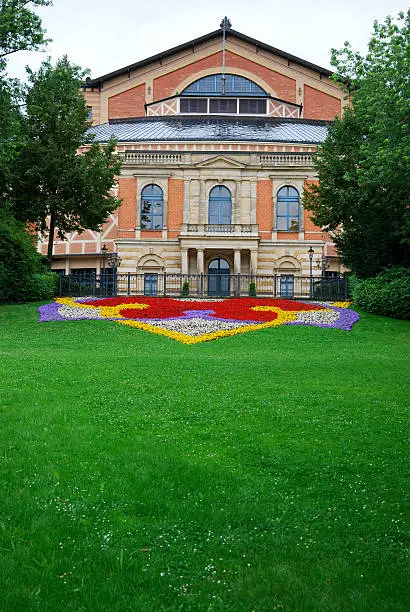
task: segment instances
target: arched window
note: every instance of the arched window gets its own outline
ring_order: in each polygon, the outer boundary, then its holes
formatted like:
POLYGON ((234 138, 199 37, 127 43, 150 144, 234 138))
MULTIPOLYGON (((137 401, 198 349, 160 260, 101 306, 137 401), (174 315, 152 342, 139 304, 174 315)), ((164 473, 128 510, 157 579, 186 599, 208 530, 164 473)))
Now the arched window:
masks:
POLYGON ((277 194, 277 231, 299 231, 299 217, 300 201, 299 192, 294 187, 286 186, 280 189, 277 194))
POLYGON ((211 190, 209 196, 208 224, 231 224, 232 207, 231 194, 228 188, 224 186, 218 185, 211 190))
POLYGON ((155 230, 162 229, 163 225, 163 191, 158 185, 152 184, 143 188, 141 195, 141 229, 155 230))
POLYGON ((268 93, 256 83, 242 76, 231 74, 220 74, 206 76, 191 83, 182 91, 179 103, 179 112, 183 114, 213 114, 266 115, 268 93))
POLYGON ((267 96, 266 92, 258 85, 252 81, 242 76, 231 74, 215 74, 204 77, 193 82, 184 89, 181 95, 187 96, 192 95, 217 96, 223 95, 238 96, 267 96))

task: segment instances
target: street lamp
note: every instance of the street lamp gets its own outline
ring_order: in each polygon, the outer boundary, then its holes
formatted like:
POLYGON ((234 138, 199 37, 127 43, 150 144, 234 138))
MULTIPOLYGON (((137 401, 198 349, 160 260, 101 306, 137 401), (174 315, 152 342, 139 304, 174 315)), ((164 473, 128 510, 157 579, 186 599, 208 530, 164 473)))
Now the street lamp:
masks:
POLYGON ((313 261, 314 251, 312 247, 310 247, 310 249, 308 251, 310 267, 310 296, 311 300, 313 296, 313 268, 312 270, 313 261))
POLYGON ((100 287, 101 285, 101 280, 104 288, 103 293, 105 296, 105 286, 106 280, 105 275, 105 271, 106 257, 108 250, 105 244, 106 243, 104 243, 101 249, 102 257, 102 272, 100 275, 100 287))

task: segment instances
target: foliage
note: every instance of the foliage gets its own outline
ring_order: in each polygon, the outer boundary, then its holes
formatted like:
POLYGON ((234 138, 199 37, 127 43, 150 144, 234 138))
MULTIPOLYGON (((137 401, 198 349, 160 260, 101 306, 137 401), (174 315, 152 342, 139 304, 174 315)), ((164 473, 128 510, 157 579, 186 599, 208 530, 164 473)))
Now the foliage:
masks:
POLYGON ((18 88, 16 84, 0 77, 0 181, 0 203, 4 201, 8 194, 13 175, 13 162, 17 159, 21 145, 21 135, 20 120, 21 118, 18 106, 18 88))
POLYGON ((24 147, 19 158, 16 183, 12 192, 16 213, 21 220, 35 223, 40 233, 49 235, 48 257, 51 262, 54 234, 54 230, 62 240, 68 231, 98 230, 109 215, 121 202, 108 193, 114 182, 114 177, 119 174, 121 165, 119 157, 114 154, 115 142, 111 141, 103 148, 86 134, 89 126, 86 107, 80 88, 85 73, 77 66, 71 65, 65 56, 54 68, 49 61, 44 62, 37 73, 29 71, 30 87, 26 97, 26 115, 23 120, 24 147), (88 150, 78 156, 78 147, 89 144, 88 150))
POLYGON ((50 0, 0 0, 0 70, 4 69, 6 62, 6 57, 21 50, 28 51, 39 50, 49 41, 45 37, 45 32, 42 27, 41 20, 39 16, 33 12, 32 7, 47 6, 51 4, 50 0))
POLYGON ((50 299, 56 295, 58 290, 58 275, 54 272, 46 271, 40 274, 37 273, 32 276, 30 284, 28 288, 28 299, 31 301, 50 299))
POLYGON ((36 249, 33 236, 29 234, 23 224, 15 220, 11 212, 4 207, 0 212, 0 303, 29 301, 31 297, 48 299, 54 295, 53 284, 55 280, 48 276, 47 268, 42 263, 42 258, 36 249))
POLYGON ((257 293, 256 292, 256 284, 255 282, 251 282, 249 285, 249 288, 248 293, 249 297, 256 297, 257 293))
POLYGON ((409 12, 406 17, 401 13, 397 24, 389 16, 383 24, 375 23, 373 36, 369 44, 368 53, 365 57, 353 52, 348 42, 342 51, 333 50, 332 63, 336 69, 335 80, 344 85, 348 84, 352 107, 329 128, 328 138, 315 157, 315 165, 320 183, 309 185, 304 194, 304 206, 313 213, 312 218, 320 226, 331 232, 344 264, 361 278, 373 276, 385 268, 394 265, 409 265, 409 232, 410 226, 408 177, 410 173, 410 41, 409 12))
POLYGON ((355 305, 367 312, 396 318, 410 320, 410 277, 408 269, 396 267, 387 270, 372 278, 361 280, 354 277, 351 285, 351 289, 355 305))
POLYGON ((13 162, 18 155, 19 149, 21 147, 20 110, 19 106, 22 100, 21 88, 16 80, 8 79, 5 73, 8 56, 22 50, 40 50, 48 41, 45 37, 45 33, 42 27, 40 17, 31 10, 36 7, 46 6, 51 3, 47 0, 0 0, 0 142, 0 203, 6 198, 12 181, 13 171, 13 162))
POLYGON ((284 326, 190 347, 152 334, 93 321, 38 324, 34 305, 0 307, 1 386, 0 445, 4 451, 0 465, 2 520, 0 527, 0 588, 4 611, 132 611, 301 611, 408 612, 409 593, 405 536, 408 444, 406 425, 408 398, 408 366, 405 357, 410 349, 407 322, 365 314, 350 334, 320 328, 284 326))
POLYGON ((189 295, 189 282, 185 280, 182 286, 181 297, 188 297, 189 295))

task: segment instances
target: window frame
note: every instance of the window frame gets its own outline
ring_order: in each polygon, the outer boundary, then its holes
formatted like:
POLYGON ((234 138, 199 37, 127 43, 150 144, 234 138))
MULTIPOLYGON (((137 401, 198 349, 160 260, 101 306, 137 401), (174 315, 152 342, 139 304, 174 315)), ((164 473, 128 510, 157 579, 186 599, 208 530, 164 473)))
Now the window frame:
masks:
POLYGON ((278 190, 276 198, 276 228, 278 232, 299 232, 301 227, 300 218, 300 194, 298 189, 292 185, 285 185, 278 190), (295 203, 297 203, 297 214, 292 213, 290 210, 290 206, 295 203), (279 227, 279 220, 286 220, 286 228, 279 227), (289 195, 289 190, 293 190, 297 193, 297 197, 289 195), (291 224, 293 219, 297 219, 297 226, 292 228, 291 224), (285 205, 286 212, 281 212, 282 208, 281 205, 285 205), (286 189, 286 195, 281 195, 281 192, 285 192, 286 189))
POLYGON ((210 191, 208 197, 208 225, 232 225, 232 194, 229 188, 224 185, 215 185, 210 191), (229 221, 224 220, 224 215, 223 206, 227 204, 229 202, 229 221), (230 194, 222 197, 222 195, 214 196, 213 193, 219 190, 219 194, 223 188, 225 190, 230 194), (217 221, 211 221, 211 214, 213 218, 217 217, 217 221), (216 211, 212 210, 215 205, 217 209, 216 211))
POLYGON ((140 229, 143 231, 162 231, 164 224, 164 193, 162 188, 157 184, 151 183, 146 185, 145 185, 141 191, 140 206, 140 229), (144 195, 144 192, 148 192, 149 188, 153 187, 156 187, 161 193, 144 195), (159 227, 155 227, 155 221, 156 217, 161 219, 159 227), (155 205, 160 205, 160 214, 155 212, 155 205), (149 205, 149 210, 143 210, 144 204, 149 205), (148 217, 148 220, 144 220, 144 217, 148 217))

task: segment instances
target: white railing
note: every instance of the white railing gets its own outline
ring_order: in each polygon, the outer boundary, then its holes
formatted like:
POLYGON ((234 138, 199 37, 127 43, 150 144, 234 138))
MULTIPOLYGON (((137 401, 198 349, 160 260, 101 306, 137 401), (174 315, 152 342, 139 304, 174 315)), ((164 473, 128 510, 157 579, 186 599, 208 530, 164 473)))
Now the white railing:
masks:
POLYGON ((168 153, 152 153, 126 152, 125 155, 125 163, 130 164, 150 164, 154 165, 159 164, 178 164, 182 163, 182 154, 168 153))
POLYGON ((294 153, 287 153, 285 154, 260 154, 260 162, 262 165, 279 166, 312 166, 312 154, 294 153))
POLYGON ((202 236, 209 235, 225 235, 237 237, 240 236, 258 236, 258 228, 257 224, 181 224, 181 234, 185 234, 202 236))

